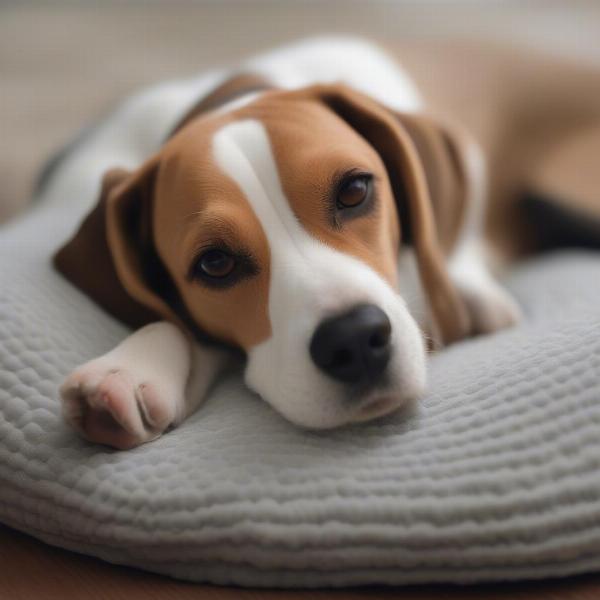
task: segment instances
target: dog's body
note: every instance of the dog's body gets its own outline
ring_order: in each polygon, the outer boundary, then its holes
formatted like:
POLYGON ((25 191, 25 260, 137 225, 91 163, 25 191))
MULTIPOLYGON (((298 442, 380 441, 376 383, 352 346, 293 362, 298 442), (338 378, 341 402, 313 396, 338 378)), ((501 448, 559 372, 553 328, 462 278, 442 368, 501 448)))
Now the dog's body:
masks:
POLYGON ((64 273, 120 318, 142 327, 110 353, 80 367, 69 376, 61 390, 66 419, 90 440, 124 448, 152 440, 193 413, 230 354, 224 346, 242 349, 247 355, 246 382, 286 418, 305 427, 326 428, 377 417, 410 403, 424 392, 426 336, 436 345, 510 326, 520 317, 516 304, 489 274, 482 240, 486 181, 483 156, 477 144, 457 128, 431 116, 410 78, 380 50, 360 40, 312 40, 254 59, 236 71, 212 73, 193 80, 162 85, 132 99, 89 135, 50 177, 42 193, 48 198, 69 194, 93 207, 104 172, 118 165, 136 172, 111 171, 104 179, 101 201, 75 238, 58 254, 57 265, 64 273), (103 261, 98 276, 89 278, 90 260, 103 261))

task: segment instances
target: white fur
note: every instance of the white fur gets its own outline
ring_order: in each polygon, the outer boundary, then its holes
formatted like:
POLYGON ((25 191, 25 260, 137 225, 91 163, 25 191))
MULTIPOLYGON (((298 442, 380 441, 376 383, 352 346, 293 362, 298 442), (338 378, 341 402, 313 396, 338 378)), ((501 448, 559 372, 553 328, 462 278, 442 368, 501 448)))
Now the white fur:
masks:
POLYGON ((216 133, 213 146, 216 161, 223 171, 238 184, 262 224, 271 249, 269 312, 272 333, 271 338, 249 351, 246 373, 246 383, 292 422, 314 428, 334 427, 360 418, 369 403, 384 396, 388 399, 386 407, 390 411, 423 392, 425 373, 425 357, 421 334, 407 310, 403 301, 378 274, 360 261, 326 246, 307 233, 298 222, 282 189, 275 161, 265 127, 259 121, 248 120, 231 123, 216 133), (362 303, 378 304, 392 321, 392 359, 387 371, 390 381, 388 386, 365 398, 348 398, 348 390, 319 371, 312 362, 309 353, 310 340, 319 323, 327 317, 362 303))
POLYGON ((72 372, 61 387, 64 417, 71 425, 85 435, 90 433, 85 428, 85 412, 91 409, 109 414, 121 427, 120 431, 107 430, 98 434, 94 440, 119 447, 141 444, 156 438, 166 429, 180 423, 199 406, 215 376, 224 364, 225 356, 222 352, 192 344, 181 330, 168 322, 157 322, 139 329, 108 353, 81 366, 72 372))
POLYGON ((92 433, 87 419, 94 410, 97 418, 102 413, 108 413, 121 428, 105 428, 92 435, 98 441, 121 447, 138 444, 155 438, 170 425, 183 419, 185 412, 185 387, 190 369, 190 344, 179 329, 164 322, 149 325, 137 331, 108 353, 79 367, 66 380, 61 389, 64 416, 69 423, 88 437, 92 433))
MULTIPOLYGON (((204 96, 233 74, 241 71, 260 74, 279 87, 291 89, 313 84, 340 81, 374 97, 398 110, 415 111, 422 106, 418 92, 409 77, 378 47, 364 40, 350 37, 323 37, 300 42, 251 58, 238 68, 213 71, 193 78, 162 83, 134 95, 95 128, 77 149, 63 161, 41 193, 46 203, 62 203, 65 196, 75 199, 77 205, 68 207, 69 211, 80 210, 82 217, 95 203, 98 186, 104 172, 113 166, 134 169, 159 148, 166 137, 183 115, 204 96)), ((229 107, 230 111, 247 99, 235 100, 229 107)))
MULTIPOLYGON (((456 246, 448 259, 448 270, 450 277, 465 301, 473 323, 474 330, 480 333, 492 332, 515 323, 520 317, 520 309, 514 300, 497 282, 491 275, 488 263, 487 249, 484 241, 485 201, 487 193, 486 185, 487 181, 485 160, 478 144, 463 132, 462 136, 465 140, 464 154, 466 174, 469 185, 466 203, 466 213, 456 246)), ((399 273, 400 289, 412 315, 423 329, 428 330, 435 341, 439 336, 428 305, 427 297, 421 283, 413 249, 409 248, 402 250, 399 260, 399 273)))
POLYGON ((486 164, 481 150, 474 140, 468 140, 465 149, 465 166, 470 184, 466 218, 458 241, 448 263, 449 274, 466 303, 476 332, 481 333, 492 332, 513 324, 520 319, 521 310, 510 294, 499 285, 492 276, 489 269, 487 251, 484 240, 484 230, 487 187, 486 164))
MULTIPOLYGON (((246 373, 247 383, 287 417, 298 424, 321 428, 374 417, 420 394, 424 384, 425 359, 421 335, 403 300, 374 271, 361 262, 322 245, 301 228, 293 216, 281 186, 265 130, 258 122, 234 123, 216 134, 213 150, 220 166, 242 189, 260 219, 273 251, 269 312, 274 336, 250 351, 246 373), (318 322, 326 316, 361 302, 377 303, 391 319, 394 352, 389 367, 389 386, 365 398, 348 399, 343 387, 316 370, 308 354, 309 339, 318 322)), ((66 418, 80 429, 85 410, 107 411, 124 430, 97 440, 122 448, 153 439, 168 427, 178 423, 198 406, 223 362, 222 353, 189 344, 185 336, 171 325, 161 323, 139 330, 108 354, 79 368, 67 379, 61 391, 66 418), (160 423, 152 423, 147 404, 160 416, 160 423)), ((223 69, 187 80, 163 83, 133 97, 97 127, 59 166, 41 193, 47 205, 56 201, 56 210, 80 211, 82 216, 93 206, 102 174, 113 165, 134 169, 157 150, 177 122, 196 102, 235 72, 223 69), (77 203, 62 209, 64 196, 72 198, 77 203)), ((420 96, 408 76, 380 48, 356 38, 320 38, 299 43, 253 58, 234 71, 261 74, 279 87, 293 89, 317 83, 343 82, 397 110, 410 112, 423 108, 420 96)), ((452 259, 452 273, 465 289, 488 294, 495 284, 487 279, 476 243, 480 218, 476 214, 465 227, 465 239, 452 259)), ((427 318, 426 304, 415 280, 414 290, 406 292, 412 311, 421 322, 427 318)), ((229 111, 253 99, 252 93, 221 108, 229 111)), ((410 254, 401 264, 411 264, 410 254)))
POLYGON ((379 47, 363 39, 348 36, 314 38, 287 46, 250 60, 245 66, 252 72, 257 72, 275 82, 278 87, 294 89, 317 83, 331 83, 342 82, 372 97, 395 110, 413 112, 423 107, 422 99, 414 83, 398 64, 379 47))

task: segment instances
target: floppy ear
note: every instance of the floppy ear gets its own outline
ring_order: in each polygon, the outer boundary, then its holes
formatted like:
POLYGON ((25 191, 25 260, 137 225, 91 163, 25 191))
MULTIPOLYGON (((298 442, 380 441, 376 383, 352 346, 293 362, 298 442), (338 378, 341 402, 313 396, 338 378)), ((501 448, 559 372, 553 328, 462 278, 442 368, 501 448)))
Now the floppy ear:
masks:
MULTIPOLYGON (((430 147, 419 123, 413 118, 402 119, 370 98, 343 85, 335 84, 314 86, 308 91, 322 101, 366 139, 379 153, 386 167, 397 205, 403 233, 408 242, 414 246, 422 284, 426 292, 433 317, 442 342, 447 344, 465 337, 470 333, 470 321, 465 305, 449 276, 440 238, 432 194, 443 190, 449 175, 447 167, 434 175, 435 152, 442 151, 439 144, 430 147), (436 179, 444 171, 444 177, 436 179)), ((438 215, 444 210, 452 210, 440 196, 438 215)))
POLYGON ((475 201, 474 197, 478 193, 476 175, 473 171, 476 166, 472 164, 472 143, 468 135, 457 126, 426 114, 393 113, 411 137, 422 163, 427 183, 434 221, 436 226, 438 240, 445 254, 450 253, 457 241, 466 217, 469 203, 475 201))
POLYGON ((114 316, 133 327, 139 327, 150 322, 162 319, 180 322, 168 302, 173 293, 174 287, 154 248, 152 229, 153 192, 158 160, 151 159, 133 174, 121 169, 112 169, 105 174, 102 183, 98 203, 82 223, 75 235, 55 254, 54 263, 59 271, 114 316))

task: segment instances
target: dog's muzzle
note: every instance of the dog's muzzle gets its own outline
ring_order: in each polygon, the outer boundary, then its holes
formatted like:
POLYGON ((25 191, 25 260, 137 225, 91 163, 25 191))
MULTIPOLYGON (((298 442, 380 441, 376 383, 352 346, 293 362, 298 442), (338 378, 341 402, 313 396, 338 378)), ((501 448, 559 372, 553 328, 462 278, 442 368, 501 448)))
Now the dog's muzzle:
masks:
POLYGON ((361 386, 370 386, 376 384, 386 369, 391 356, 391 324, 387 315, 379 307, 370 304, 353 307, 350 311, 324 320, 315 331, 310 344, 310 355, 315 365, 329 376, 341 382, 361 386))

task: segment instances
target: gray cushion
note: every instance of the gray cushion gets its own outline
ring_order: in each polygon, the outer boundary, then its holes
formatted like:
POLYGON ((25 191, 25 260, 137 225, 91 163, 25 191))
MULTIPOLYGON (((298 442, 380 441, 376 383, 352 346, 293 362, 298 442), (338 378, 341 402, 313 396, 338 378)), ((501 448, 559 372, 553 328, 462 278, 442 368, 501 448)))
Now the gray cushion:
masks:
POLYGON ((42 207, 0 231, 0 520, 50 543, 122 563, 191 580, 248 585, 311 586, 438 581, 466 582, 567 574, 600 567, 600 259, 594 255, 564 254, 525 265, 511 276, 510 285, 525 308, 525 322, 513 331, 462 343, 430 358, 430 391, 411 419, 395 418, 327 433, 309 433, 292 427, 246 390, 237 374, 220 381, 204 406, 177 430, 152 443, 124 453, 82 442, 61 420, 56 388, 72 367, 111 348, 128 332, 50 269, 49 255, 74 226, 74 212, 61 204, 42 207))

